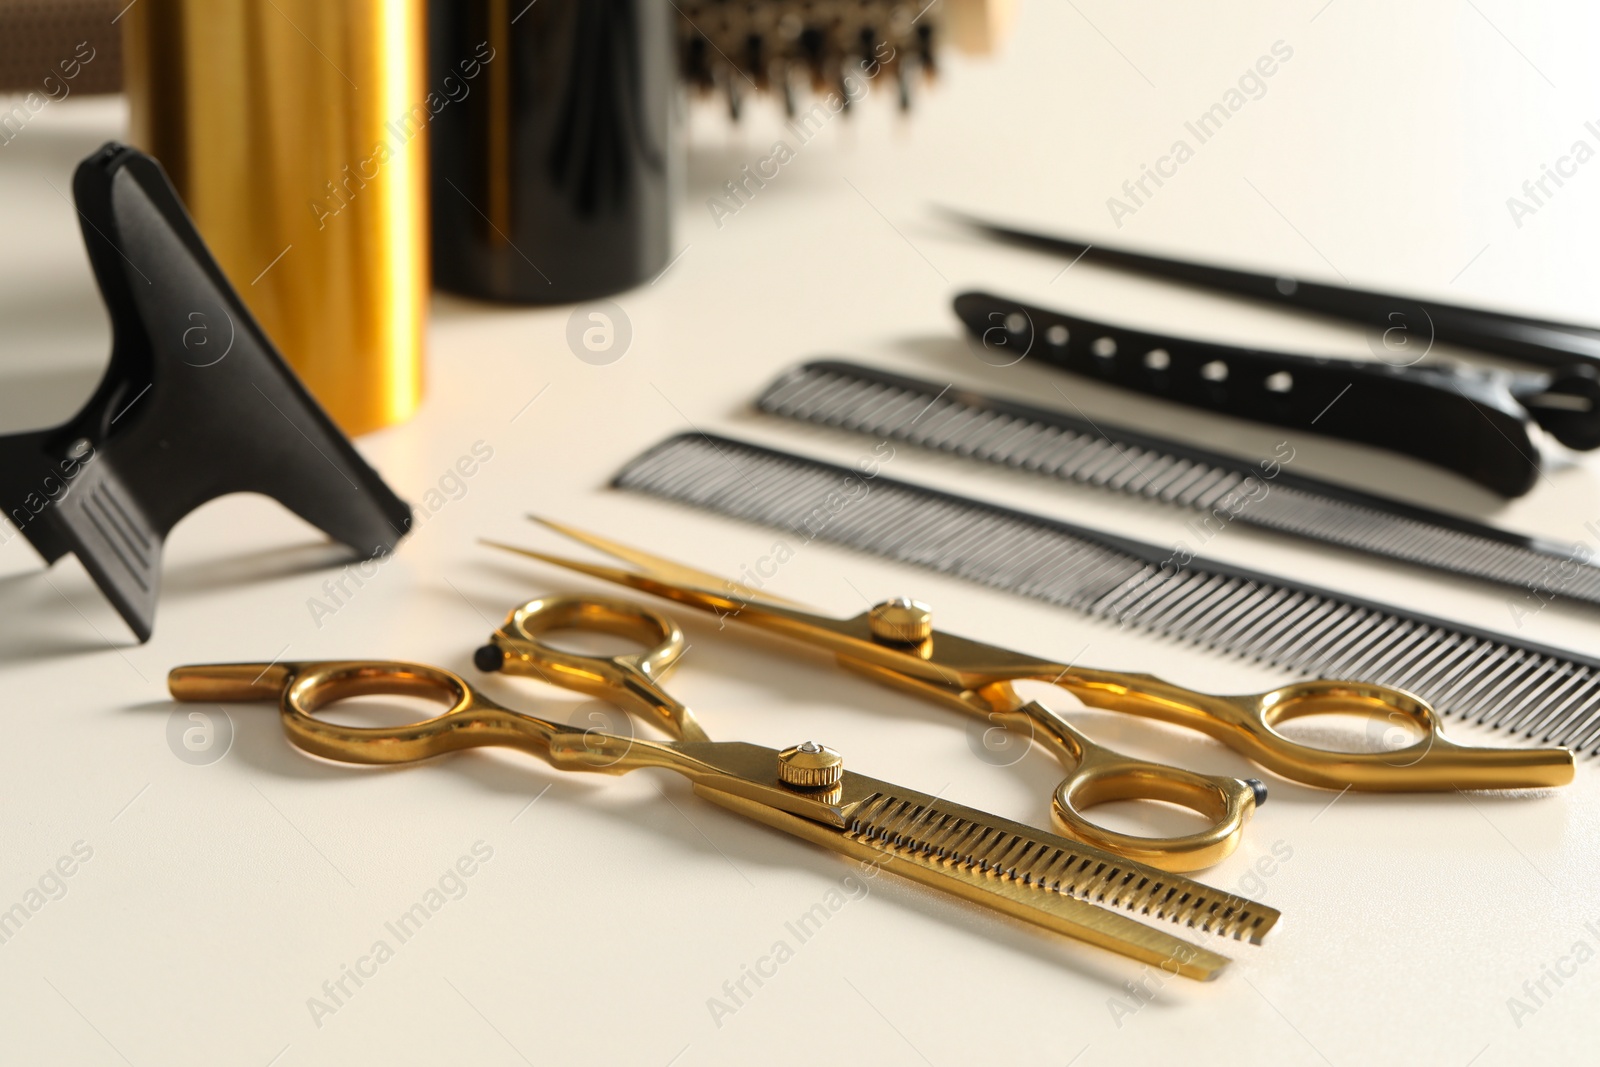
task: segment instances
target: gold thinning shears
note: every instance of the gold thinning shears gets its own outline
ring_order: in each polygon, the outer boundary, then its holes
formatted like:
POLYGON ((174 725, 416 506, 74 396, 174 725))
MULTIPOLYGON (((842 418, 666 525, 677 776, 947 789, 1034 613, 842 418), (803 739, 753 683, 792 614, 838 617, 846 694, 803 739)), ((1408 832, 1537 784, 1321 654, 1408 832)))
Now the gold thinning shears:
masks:
POLYGON ((1197 870, 1230 855, 1266 790, 1258 780, 1208 774, 1122 755, 1095 743, 1050 708, 1015 692, 1014 681, 1042 681, 1063 688, 1091 707, 1149 717, 1205 733, 1283 778, 1316 787, 1368 791, 1436 791, 1551 787, 1572 781, 1574 760, 1565 748, 1521 749, 1463 746, 1446 737, 1434 708, 1407 692, 1377 684, 1324 680, 1302 681, 1259 694, 1214 695, 1191 691, 1148 674, 1111 672, 1043 659, 936 630, 928 607, 908 599, 886 601, 857 616, 844 619, 820 615, 777 597, 569 526, 530 516, 533 521, 638 568, 628 571, 495 542, 487 544, 793 638, 832 653, 843 666, 1041 741, 1072 769, 1054 792, 1051 809, 1058 829, 1073 838, 1169 871, 1197 870), (1279 732, 1278 725, 1294 719, 1330 713, 1359 714, 1406 726, 1421 735, 1409 746, 1380 752, 1344 752, 1302 744, 1279 732), (1206 829, 1182 836, 1148 837, 1116 832, 1090 821, 1084 812, 1097 805, 1128 798, 1161 801, 1191 809, 1210 822, 1206 829))
POLYGON ((841 755, 810 741, 782 751, 747 743, 710 741, 691 711, 661 688, 660 680, 685 651, 683 633, 669 617, 611 598, 551 596, 515 608, 474 659, 479 668, 534 678, 608 700, 656 724, 675 739, 665 742, 570 726, 505 708, 449 670, 396 660, 225 664, 177 667, 169 675, 169 690, 178 701, 278 701, 283 728, 293 744, 320 757, 359 764, 402 764, 477 746, 509 746, 532 754, 560 769, 618 774, 641 768, 670 769, 690 779, 697 794, 730 810, 855 859, 1028 922, 1190 978, 1211 979, 1229 962, 1226 956, 1139 920, 1171 922, 1213 935, 1258 943, 1280 916, 1270 907, 1017 823, 844 769, 841 755), (315 713, 349 697, 389 694, 430 698, 447 706, 435 717, 396 727, 359 727, 329 722, 315 713), (582 629, 622 637, 644 646, 640 652, 614 656, 581 655, 550 645, 545 634, 582 629))

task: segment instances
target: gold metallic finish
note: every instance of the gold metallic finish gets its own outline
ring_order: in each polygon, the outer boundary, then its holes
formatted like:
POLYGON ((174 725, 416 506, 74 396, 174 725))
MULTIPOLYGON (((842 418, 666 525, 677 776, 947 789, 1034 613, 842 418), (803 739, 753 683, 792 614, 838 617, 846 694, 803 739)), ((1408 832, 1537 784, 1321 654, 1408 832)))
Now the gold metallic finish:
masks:
POLYGON ((905 597, 901 597, 877 604, 868 612, 869 624, 875 637, 888 642, 907 644, 920 644, 933 634, 932 612, 928 605, 905 597))
POLYGON ((825 616, 736 587, 714 575, 564 525, 537 519, 542 525, 631 564, 636 570, 593 564, 506 545, 497 547, 778 633, 834 654, 842 666, 1033 738, 1072 768, 1054 792, 1052 810, 1059 830, 1080 840, 1167 870, 1194 870, 1216 863, 1233 851, 1257 805, 1257 783, 1128 757, 1099 746, 1039 701, 1024 701, 1012 685, 1016 680, 1041 680, 1067 690, 1088 706, 1152 718, 1205 733, 1286 779, 1322 788, 1370 791, 1441 791, 1552 787, 1572 781, 1574 762, 1568 749, 1522 749, 1463 746, 1445 737, 1436 711, 1405 691, 1377 685, 1329 680, 1299 682, 1260 694, 1225 696, 1195 692, 1146 674, 1105 671, 1043 659, 939 631, 917 647, 882 640, 875 634, 870 611, 846 620, 825 616), (1385 752, 1340 752, 1298 743, 1277 730, 1293 719, 1328 713, 1355 713, 1414 727, 1422 736, 1413 745, 1385 752), (1084 813, 1098 804, 1125 799, 1159 800, 1189 808, 1208 821, 1207 829, 1188 835, 1155 838, 1124 834, 1091 823, 1084 813))
POLYGON ((834 786, 841 780, 843 773, 843 759, 839 753, 809 740, 780 752, 778 758, 778 772, 780 780, 788 785, 804 789, 824 789, 834 786))
POLYGON ((1280 917, 1275 909, 1053 834, 842 769, 831 789, 796 789, 781 776, 783 753, 759 745, 709 741, 687 709, 663 690, 658 682, 684 652, 683 636, 671 619, 623 601, 600 598, 546 597, 518 607, 493 636, 503 672, 539 679, 610 700, 660 726, 676 739, 664 742, 568 726, 503 707, 450 671, 422 664, 390 661, 277 662, 178 667, 169 674, 169 691, 182 702, 278 700, 283 729, 295 746, 329 759, 366 764, 400 764, 487 744, 517 748, 564 770, 619 774, 645 767, 671 770, 690 779, 696 794, 738 813, 849 857, 1035 925, 1192 979, 1212 979, 1228 962, 1227 957, 1147 923, 1155 921, 1258 944, 1280 917), (446 705, 442 714, 400 727, 355 727, 321 720, 315 713, 346 698, 378 694, 420 696, 446 705), (555 648, 541 640, 551 630, 592 630, 628 637, 646 646, 639 654, 585 657, 555 648))
POLYGON ((426 196, 428 124, 443 95, 431 96, 425 84, 424 0, 139 0, 122 15, 133 142, 163 162, 209 248, 266 332, 329 414, 347 433, 361 433, 405 420, 420 403, 428 276, 426 196))

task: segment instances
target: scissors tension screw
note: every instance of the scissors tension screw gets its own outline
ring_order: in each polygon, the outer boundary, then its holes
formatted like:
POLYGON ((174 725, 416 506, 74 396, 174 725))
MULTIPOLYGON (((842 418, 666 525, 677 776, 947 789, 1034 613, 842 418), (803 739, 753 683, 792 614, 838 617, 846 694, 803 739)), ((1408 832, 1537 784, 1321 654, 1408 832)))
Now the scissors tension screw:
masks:
POLYGON ((907 644, 919 644, 932 636, 932 611, 930 605, 905 597, 898 597, 875 605, 869 612, 869 625, 874 636, 883 641, 907 644))
POLYGON ((778 770, 780 781, 792 787, 810 789, 824 789, 837 785, 842 778, 843 768, 842 755, 813 741, 805 741, 799 745, 783 750, 778 757, 778 770))

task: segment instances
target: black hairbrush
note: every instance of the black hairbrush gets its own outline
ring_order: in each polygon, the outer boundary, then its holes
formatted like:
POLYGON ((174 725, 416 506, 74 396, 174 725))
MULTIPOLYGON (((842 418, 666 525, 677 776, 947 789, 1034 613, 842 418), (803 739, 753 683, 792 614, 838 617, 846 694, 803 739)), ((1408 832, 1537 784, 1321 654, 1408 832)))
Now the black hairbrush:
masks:
POLYGON ((681 74, 686 83, 704 92, 725 95, 731 117, 738 119, 747 92, 776 92, 791 118, 798 113, 801 92, 838 92, 846 106, 861 94, 858 85, 886 74, 896 86, 901 108, 909 108, 917 76, 936 74, 941 54, 948 45, 969 53, 991 52, 1010 21, 1014 0, 683 0, 678 2, 681 74))

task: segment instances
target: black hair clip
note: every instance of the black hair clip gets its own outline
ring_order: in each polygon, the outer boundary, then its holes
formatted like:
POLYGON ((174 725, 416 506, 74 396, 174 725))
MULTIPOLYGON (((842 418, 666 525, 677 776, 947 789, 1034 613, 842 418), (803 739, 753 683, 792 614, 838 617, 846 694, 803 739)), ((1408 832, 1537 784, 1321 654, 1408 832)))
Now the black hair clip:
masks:
POLYGON ((984 357, 1017 359, 1024 350, 1068 370, 1177 402, 1262 422, 1303 429, 1403 452, 1458 472, 1506 497, 1520 496, 1535 485, 1543 458, 1535 425, 1569 448, 1586 451, 1600 446, 1600 329, 1155 256, 1006 226, 954 212, 945 213, 992 238, 1073 258, 1363 324, 1371 329, 1376 362, 1320 358, 1238 348, 1112 326, 984 294, 966 294, 956 300, 956 310, 972 334, 997 351, 984 357), (1451 363, 1418 363, 1436 341, 1454 343, 1548 368, 1548 372, 1516 372, 1451 363))
POLYGON ((1014 362, 1028 355, 1072 372, 1160 398, 1219 413, 1368 444, 1411 455, 1456 472, 1505 497, 1518 497, 1533 488, 1541 468, 1541 448, 1532 427, 1536 424, 1567 447, 1588 451, 1600 445, 1600 377, 1589 364, 1574 364, 1563 373, 1505 371, 1444 362, 1404 366, 1375 361, 1324 358, 1242 348, 1111 325, 985 293, 965 293, 955 299, 955 309, 987 359, 1014 362))
POLYGON ((1419 348, 1437 339, 1565 372, 1575 364, 1600 364, 1600 328, 1538 319, 1504 312, 1467 307, 1162 257, 1003 226, 952 211, 946 214, 998 240, 1133 272, 1256 299, 1274 306, 1312 312, 1365 325, 1419 348))
POLYGON ((264 493, 366 558, 389 553, 410 528, 411 512, 362 458, 287 367, 210 256, 159 163, 139 151, 110 142, 78 166, 73 185, 87 251, 113 325, 111 363, 93 396, 76 416, 61 427, 0 437, 0 507, 49 563, 72 551, 142 642, 150 636, 158 590, 162 541, 178 521, 206 501, 235 491, 264 493))

